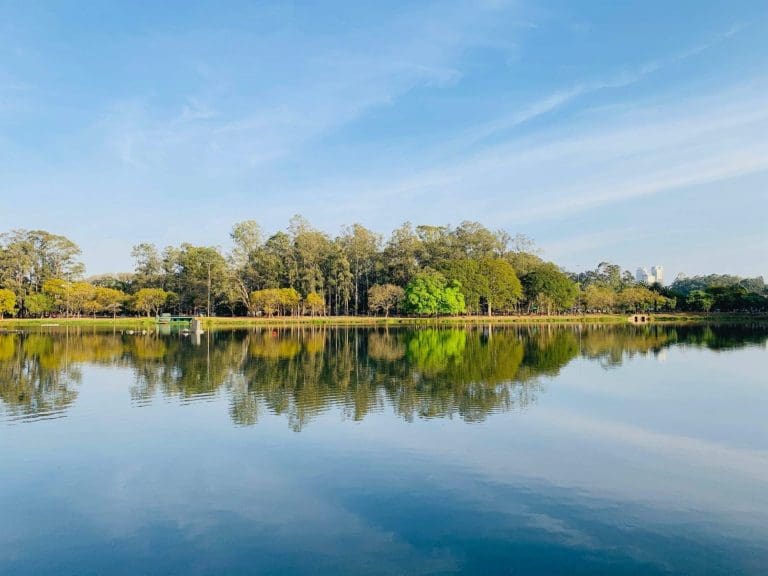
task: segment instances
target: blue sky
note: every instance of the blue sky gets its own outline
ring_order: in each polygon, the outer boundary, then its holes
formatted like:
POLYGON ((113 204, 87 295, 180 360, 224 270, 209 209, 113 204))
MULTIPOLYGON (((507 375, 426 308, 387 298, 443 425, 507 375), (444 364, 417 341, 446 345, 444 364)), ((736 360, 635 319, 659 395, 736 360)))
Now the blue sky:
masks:
POLYGON ((533 236, 548 258, 577 271, 608 260, 633 270, 639 265, 664 264, 668 275, 719 272, 768 276, 768 6, 763 2, 556 2, 520 1, 348 3, 166 2, 41 2, 0 0, 0 229, 42 228, 69 236, 82 247, 89 274, 131 269, 130 246, 145 240, 162 246, 185 241, 228 248, 228 232, 234 222, 255 218, 268 233, 284 227, 295 212, 332 234, 355 221, 385 234, 402 222, 452 224, 468 219, 533 236))

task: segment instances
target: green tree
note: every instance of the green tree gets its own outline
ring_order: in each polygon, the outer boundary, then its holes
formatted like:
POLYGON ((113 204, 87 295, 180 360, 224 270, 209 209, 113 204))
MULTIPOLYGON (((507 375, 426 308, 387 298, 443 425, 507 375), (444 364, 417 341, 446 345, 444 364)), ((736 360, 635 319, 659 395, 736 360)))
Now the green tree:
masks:
POLYGON ((714 304, 715 297, 703 290, 692 290, 686 299, 686 303, 692 310, 705 312, 709 312, 714 304))
POLYGON ((526 297, 529 302, 529 306, 535 304, 540 309, 544 309, 549 316, 553 311, 560 311, 571 308, 574 304, 579 293, 578 286, 564 273, 555 265, 551 263, 545 263, 536 267, 524 277, 523 281, 526 297))
POLYGON ((464 313, 466 308, 460 284, 455 280, 448 282, 443 275, 438 272, 424 272, 417 275, 408 285, 405 290, 404 308, 406 312, 421 315, 457 314, 464 313))
POLYGON ((184 243, 176 254, 177 285, 181 308, 196 313, 201 310, 205 310, 207 315, 211 315, 217 306, 227 302, 228 290, 228 270, 226 261, 217 248, 196 246, 184 243))
POLYGON ((512 310, 522 294, 521 284, 511 265, 504 259, 493 257, 484 257, 479 259, 472 259, 464 258, 451 261, 445 267, 446 276, 459 282, 463 293, 468 310, 473 313, 480 313, 481 305, 485 304, 487 314, 491 316, 494 310, 508 312, 512 310))
POLYGON ((298 267, 296 261, 291 237, 285 232, 279 231, 269 238, 255 256, 254 263, 256 285, 259 289, 285 287, 296 287, 298 282, 298 267))
POLYGON ((470 314, 480 314, 481 300, 487 290, 488 283, 481 273, 479 260, 464 258, 460 258, 446 263, 443 271, 446 277, 456 281, 461 285, 461 290, 464 296, 466 308, 470 314))
POLYGON ((511 265, 506 261, 499 258, 488 257, 479 261, 479 273, 483 280, 480 284, 480 293, 486 302, 487 312, 490 317, 494 309, 504 312, 510 312, 522 295, 522 285, 511 265))

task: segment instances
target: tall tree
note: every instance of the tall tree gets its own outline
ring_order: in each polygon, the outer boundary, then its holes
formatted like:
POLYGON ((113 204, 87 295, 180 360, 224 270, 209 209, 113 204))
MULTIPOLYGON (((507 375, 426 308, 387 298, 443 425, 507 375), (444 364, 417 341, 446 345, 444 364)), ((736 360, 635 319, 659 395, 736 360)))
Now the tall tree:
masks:
POLYGON ((226 302, 227 292, 227 268, 225 259, 215 247, 205 247, 182 244, 178 253, 178 278, 180 305, 183 309, 196 313, 201 310, 205 310, 207 315, 211 315, 215 310, 217 306, 226 302))
POLYGON ((251 292, 259 287, 256 264, 262 245, 262 236, 260 226, 253 220, 248 220, 236 224, 229 235, 233 243, 233 247, 228 257, 229 269, 228 277, 229 281, 228 298, 231 303, 240 302, 247 310, 250 315, 254 312, 250 297, 251 292))
POLYGON ((419 239, 417 255, 421 268, 431 268, 437 270, 442 268, 448 262, 460 256, 459 255, 454 244, 454 237, 449 226, 419 225, 416 229, 416 233, 419 239))
POLYGON ((279 231, 270 237, 256 255, 254 259, 255 276, 256 284, 259 288, 276 288, 282 286, 295 288, 298 284, 298 267, 296 261, 291 237, 285 232, 279 231))
POLYGON ((470 221, 464 221, 453 231, 454 245, 457 252, 465 257, 475 259, 496 257, 502 254, 504 250, 504 241, 499 234, 491 231, 478 222, 470 221))
POLYGON ((25 233, 31 243, 33 252, 35 256, 34 273, 34 282, 38 287, 49 278, 60 278, 68 280, 73 280, 80 277, 85 272, 85 267, 78 259, 81 253, 80 248, 72 241, 64 236, 52 234, 41 230, 36 230, 25 233))
POLYGON ((349 314, 349 305, 353 289, 353 277, 348 259, 339 242, 333 242, 330 246, 323 265, 323 272, 326 279, 326 285, 328 298, 328 302, 332 310, 332 314, 349 314))
POLYGON ((162 284, 163 262, 156 246, 150 243, 141 243, 132 248, 131 255, 134 260, 134 280, 135 284, 138 288, 149 287, 157 287, 162 284))
POLYGON ((292 218, 289 225, 289 231, 292 239, 297 273, 297 288, 301 294, 305 295, 311 292, 322 292, 324 287, 324 277, 322 271, 322 264, 330 247, 330 241, 326 234, 312 227, 306 219, 297 215, 292 218))
POLYGON ((487 257, 479 260, 479 273, 483 281, 480 286, 482 296, 486 301, 487 314, 491 316, 494 309, 503 312, 510 312, 522 295, 522 288, 521 283, 511 265, 505 260, 498 258, 487 257))
POLYGON ((421 242, 410 222, 406 223, 394 230, 385 247, 383 256, 389 281, 397 285, 406 286, 419 270, 419 264, 418 255, 420 251, 421 242))
POLYGON ((45 281, 55 278, 71 281, 80 277, 84 271, 84 266, 78 259, 80 252, 79 247, 66 237, 39 230, 30 231, 19 229, 0 235, 0 285, 14 292, 22 316, 26 313, 25 298, 29 295, 41 292, 45 281))
POLYGON ((353 287, 354 309, 356 314, 362 313, 365 308, 368 288, 375 282, 381 240, 381 236, 356 223, 349 227, 344 228, 340 241, 350 266, 353 277, 353 287))

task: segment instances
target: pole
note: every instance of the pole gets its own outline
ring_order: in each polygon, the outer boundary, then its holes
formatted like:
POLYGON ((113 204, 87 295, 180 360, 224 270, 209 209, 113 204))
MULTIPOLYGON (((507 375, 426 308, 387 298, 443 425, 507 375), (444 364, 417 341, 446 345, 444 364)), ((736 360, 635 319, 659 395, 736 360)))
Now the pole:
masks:
POLYGON ((211 264, 209 261, 207 264, 208 277, 207 286, 207 316, 210 317, 211 315, 211 264))

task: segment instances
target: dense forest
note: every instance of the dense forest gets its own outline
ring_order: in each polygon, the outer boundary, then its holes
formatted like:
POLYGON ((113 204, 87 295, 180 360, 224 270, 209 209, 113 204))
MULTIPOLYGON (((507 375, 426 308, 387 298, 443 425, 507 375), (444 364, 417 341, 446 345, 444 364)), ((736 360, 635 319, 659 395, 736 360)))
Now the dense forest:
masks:
POLYGON ((346 227, 335 238, 313 227, 304 217, 294 216, 287 229, 265 237, 256 221, 236 223, 230 234, 231 250, 185 243, 161 249, 150 243, 133 246, 134 271, 86 278, 79 247, 68 238, 40 230, 14 230, 0 235, 0 317, 156 315, 162 313, 245 316, 328 315, 378 315, 403 314, 412 316, 601 313, 649 311, 751 312, 768 311, 768 291, 762 277, 747 279, 725 275, 679 277, 669 286, 641 284, 615 264, 604 262, 589 272, 571 273, 544 259, 528 237, 490 230, 479 223, 465 221, 455 227, 403 224, 386 239, 358 224, 346 227))

